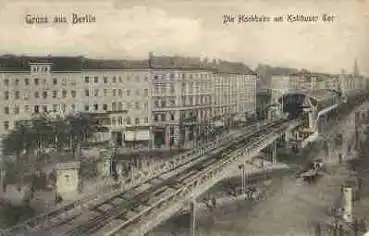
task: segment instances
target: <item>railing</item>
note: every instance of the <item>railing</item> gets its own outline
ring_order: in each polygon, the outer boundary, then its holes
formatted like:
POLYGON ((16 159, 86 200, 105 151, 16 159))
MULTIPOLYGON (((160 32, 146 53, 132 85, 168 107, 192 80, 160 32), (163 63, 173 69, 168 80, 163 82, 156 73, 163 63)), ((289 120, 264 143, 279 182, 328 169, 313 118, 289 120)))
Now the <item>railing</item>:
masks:
MULTIPOLYGON (((200 193, 211 187, 224 177, 221 172, 227 167, 246 154, 250 158, 254 156, 268 144, 280 136, 284 131, 292 126, 297 126, 299 122, 292 122, 294 123, 286 125, 285 123, 278 127, 273 129, 266 134, 264 132, 261 137, 257 137, 252 142, 243 147, 234 151, 221 161, 196 174, 196 176, 191 178, 192 180, 180 189, 175 191, 167 196, 163 196, 163 198, 125 222, 103 235, 109 236, 114 235, 131 224, 138 223, 145 220, 139 220, 143 217, 153 212, 154 209, 166 212, 171 211, 164 217, 167 218, 176 212, 179 206, 183 206, 187 200, 194 198, 200 193), (244 151, 245 148, 252 151, 244 151), (173 206, 168 206, 171 202, 173 206)), ((123 235, 142 235, 152 229, 154 225, 161 223, 164 219, 160 219, 159 214, 154 214, 156 219, 149 219, 147 225, 142 225, 139 229, 135 228, 134 232, 127 232, 123 235), (150 224, 151 220, 157 221, 153 225, 150 224)))
POLYGON ((251 125, 242 129, 235 134, 230 134, 220 138, 215 141, 210 143, 205 146, 201 146, 178 156, 171 160, 165 160, 149 167, 149 169, 135 174, 132 179, 128 179, 121 188, 115 190, 106 194, 96 195, 96 193, 92 195, 78 200, 72 203, 66 203, 50 212, 40 215, 28 220, 22 224, 15 226, 5 231, 9 235, 15 235, 11 232, 23 231, 27 231, 26 232, 52 221, 65 221, 64 213, 72 214, 76 211, 81 212, 85 209, 117 196, 123 192, 138 186, 152 179, 181 167, 182 168, 177 170, 180 171, 201 161, 205 158, 209 158, 208 156, 204 156, 204 154, 212 151, 217 148, 225 148, 224 145, 232 143, 243 135, 250 134, 261 128, 270 124, 269 120, 263 122, 251 125))

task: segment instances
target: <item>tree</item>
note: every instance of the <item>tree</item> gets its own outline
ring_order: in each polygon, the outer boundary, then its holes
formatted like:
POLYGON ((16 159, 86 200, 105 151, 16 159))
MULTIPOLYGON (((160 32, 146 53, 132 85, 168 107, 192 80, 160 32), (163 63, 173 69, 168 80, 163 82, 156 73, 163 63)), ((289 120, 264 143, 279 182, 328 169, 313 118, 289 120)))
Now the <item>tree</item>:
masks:
POLYGON ((85 114, 78 114, 76 115, 72 115, 67 117, 66 120, 70 133, 70 143, 73 154, 74 158, 77 150, 78 148, 80 153, 81 151, 83 143, 84 144, 89 140, 98 129, 98 125, 92 117, 85 114))
POLYGON ((17 175, 20 179, 21 185, 23 181, 23 175, 25 171, 26 166, 24 164, 30 162, 28 160, 30 152, 33 148, 35 143, 34 142, 33 135, 30 127, 23 124, 21 124, 2 140, 3 150, 3 155, 6 156, 11 155, 15 155, 15 168, 17 175))
POLYGON ((70 136, 71 128, 67 123, 66 121, 60 118, 57 118, 51 122, 52 132, 52 137, 55 144, 56 148, 59 152, 63 151, 65 147, 70 146, 70 136))

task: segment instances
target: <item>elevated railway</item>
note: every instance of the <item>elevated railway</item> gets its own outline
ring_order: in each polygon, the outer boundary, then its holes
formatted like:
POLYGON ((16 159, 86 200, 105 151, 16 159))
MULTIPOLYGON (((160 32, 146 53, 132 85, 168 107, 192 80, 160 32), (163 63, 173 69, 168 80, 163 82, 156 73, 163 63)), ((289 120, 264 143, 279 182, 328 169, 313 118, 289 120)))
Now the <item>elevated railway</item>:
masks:
MULTIPOLYGON (((223 178, 228 167, 243 158, 249 158, 253 156, 287 132, 294 129, 303 123, 300 115, 293 119, 278 119, 271 121, 265 121, 248 126, 236 133, 220 138, 215 142, 207 144, 175 157, 171 160, 161 162, 147 170, 138 173, 126 182, 123 187, 112 192, 87 198, 62 206, 55 210, 29 220, 22 224, 13 227, 7 230, 2 234, 7 236, 14 235, 118 235, 123 229, 125 235, 142 235, 168 218, 183 207, 190 199, 194 198, 205 191, 223 178)), ((301 115, 305 114, 302 110, 301 115)))

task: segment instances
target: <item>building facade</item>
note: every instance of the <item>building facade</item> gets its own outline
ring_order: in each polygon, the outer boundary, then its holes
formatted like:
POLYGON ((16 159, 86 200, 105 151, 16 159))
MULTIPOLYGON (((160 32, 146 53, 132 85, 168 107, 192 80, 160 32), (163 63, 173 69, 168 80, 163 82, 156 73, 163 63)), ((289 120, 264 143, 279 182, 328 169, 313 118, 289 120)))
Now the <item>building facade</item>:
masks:
POLYGON ((0 135, 5 135, 16 126, 18 121, 29 120, 36 114, 45 113, 60 116, 81 112, 86 113, 109 114, 109 122, 104 121, 110 131, 110 135, 118 145, 128 146, 135 146, 180 147, 193 140, 216 119, 225 120, 226 115, 231 116, 239 114, 255 114, 256 75, 244 64, 219 61, 209 62, 193 58, 173 57, 156 57, 150 54, 148 60, 98 60, 81 57, 28 57, 7 55, 0 57, 0 90, 1 94, 0 113, 0 135))

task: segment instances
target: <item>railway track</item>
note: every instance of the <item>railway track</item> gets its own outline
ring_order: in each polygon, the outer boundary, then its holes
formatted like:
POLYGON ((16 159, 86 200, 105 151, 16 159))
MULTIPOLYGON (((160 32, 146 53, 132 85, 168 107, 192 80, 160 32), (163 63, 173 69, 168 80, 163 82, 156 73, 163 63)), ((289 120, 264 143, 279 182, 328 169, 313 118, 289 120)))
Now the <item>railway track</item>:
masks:
MULTIPOLYGON (((127 192, 142 192, 150 187, 152 182, 162 177, 164 179, 176 176, 176 171, 181 172, 223 150, 239 139, 243 139, 243 134, 247 136, 251 135, 256 131, 260 129, 267 130, 273 123, 269 122, 263 122, 246 127, 237 134, 230 134, 227 138, 222 138, 215 144, 204 147, 200 147, 200 150, 193 150, 184 154, 180 155, 173 160, 158 164, 158 168, 169 163, 169 168, 159 171, 156 175, 152 176, 125 189, 120 189, 100 196, 88 197, 66 205, 59 208, 51 212, 41 215, 29 220, 22 224, 11 228, 5 231, 4 235, 31 235, 35 232, 43 231, 63 225, 70 224, 77 218, 79 218, 83 215, 95 215, 90 213, 90 209, 94 209, 98 205, 111 199, 118 199, 127 192), (199 155, 190 155, 197 151, 199 155)), ((36 233, 35 235, 40 235, 36 233)))
POLYGON ((48 213, 40 215, 27 221, 22 224, 18 225, 6 230, 2 235, 28 235, 34 231, 38 231, 40 229, 53 227, 64 224, 86 212, 83 212, 107 200, 118 197, 123 193, 131 189, 135 190, 136 188, 149 183, 161 176, 167 177, 166 175, 176 170, 180 171, 191 166, 192 164, 196 164, 198 160, 209 158, 209 156, 213 155, 214 150, 221 150, 229 144, 240 138, 243 135, 250 135, 258 129, 269 127, 270 122, 265 121, 248 126, 244 128, 239 132, 235 134, 230 134, 225 137, 219 139, 217 143, 205 146, 203 146, 180 155, 179 155, 171 160, 158 164, 153 168, 158 170, 153 176, 149 176, 141 181, 137 181, 124 189, 120 189, 107 193, 103 193, 98 196, 88 196, 71 203, 65 204, 48 213))
POLYGON ((109 222, 114 222, 114 224, 123 224, 126 222, 130 222, 131 219, 139 215, 142 211, 166 197, 171 195, 182 189, 189 184, 197 181, 199 174, 214 166, 215 164, 226 160, 231 153, 245 146, 245 143, 249 143, 254 141, 265 135, 267 131, 275 127, 279 127, 286 122, 276 122, 261 129, 241 142, 238 142, 228 147, 211 158, 206 159, 200 162, 183 172, 177 174, 150 187, 146 190, 137 194, 125 195, 110 199, 102 205, 114 205, 105 211, 101 211, 101 206, 95 206, 93 210, 98 212, 87 220, 72 220, 72 224, 76 226, 68 230, 62 235, 74 236, 93 235, 98 233, 100 229, 104 229, 105 225, 109 227, 109 222))

